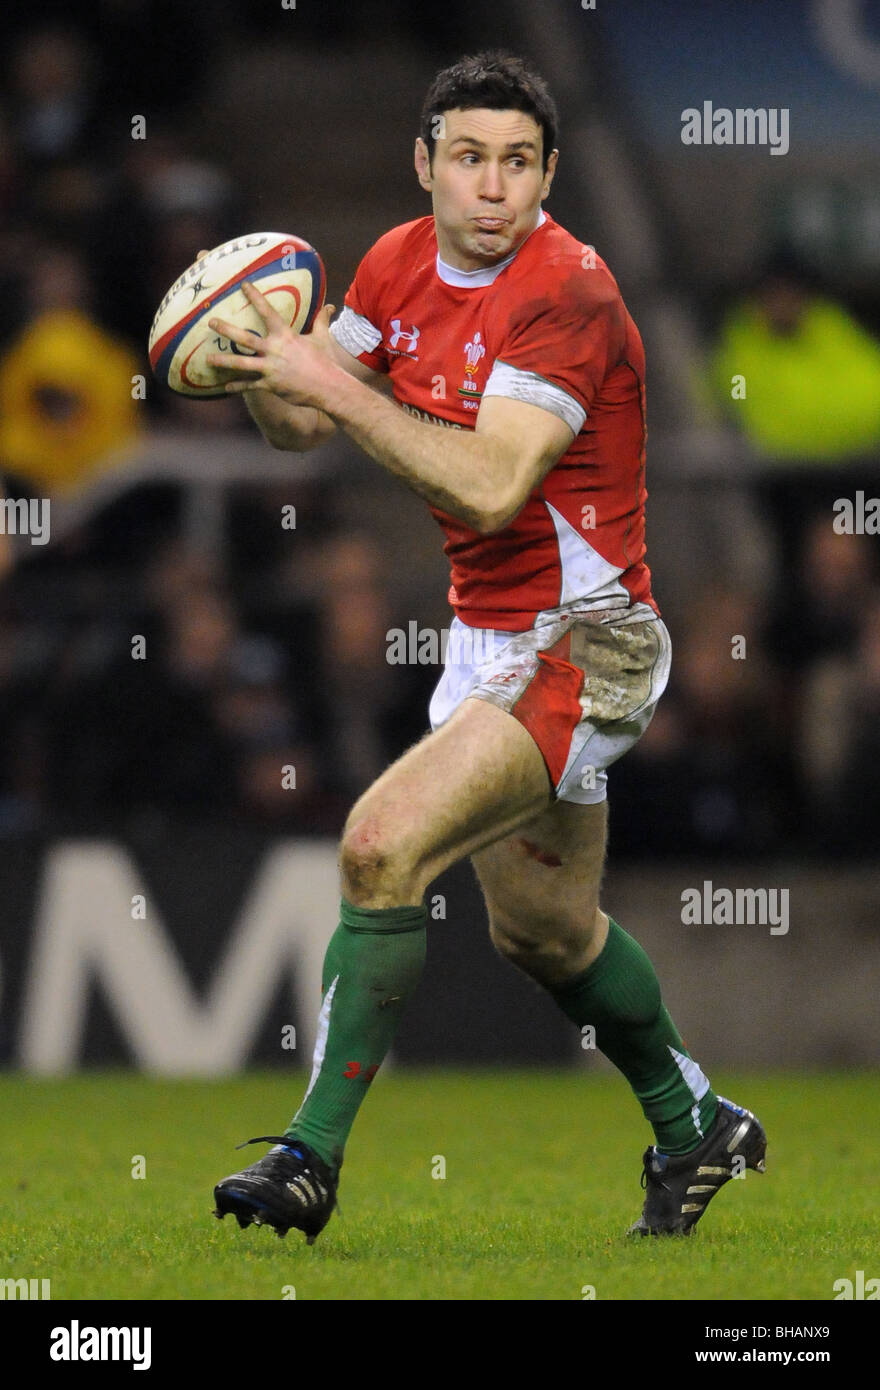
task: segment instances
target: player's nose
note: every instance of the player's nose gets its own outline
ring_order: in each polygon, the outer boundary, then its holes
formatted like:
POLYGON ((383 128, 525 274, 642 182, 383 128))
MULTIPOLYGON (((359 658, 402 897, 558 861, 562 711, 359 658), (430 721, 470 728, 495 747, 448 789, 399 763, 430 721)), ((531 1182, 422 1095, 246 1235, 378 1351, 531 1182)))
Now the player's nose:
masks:
POLYGON ((495 201, 502 200, 505 194, 500 168, 488 161, 483 166, 479 192, 485 198, 495 201))

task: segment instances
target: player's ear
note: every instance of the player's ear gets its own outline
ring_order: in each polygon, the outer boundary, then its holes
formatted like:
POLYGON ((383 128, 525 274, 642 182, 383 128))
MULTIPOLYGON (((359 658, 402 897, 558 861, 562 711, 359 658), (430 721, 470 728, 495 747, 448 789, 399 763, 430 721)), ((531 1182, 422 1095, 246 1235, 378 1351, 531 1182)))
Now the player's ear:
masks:
POLYGON ((545 172, 541 195, 542 200, 548 195, 555 171, 558 159, 558 149, 553 149, 548 158, 547 168, 545 172))
POLYGON ((432 191, 432 177, 427 146, 420 135, 416 138, 415 147, 414 164, 420 185, 426 191, 432 191))

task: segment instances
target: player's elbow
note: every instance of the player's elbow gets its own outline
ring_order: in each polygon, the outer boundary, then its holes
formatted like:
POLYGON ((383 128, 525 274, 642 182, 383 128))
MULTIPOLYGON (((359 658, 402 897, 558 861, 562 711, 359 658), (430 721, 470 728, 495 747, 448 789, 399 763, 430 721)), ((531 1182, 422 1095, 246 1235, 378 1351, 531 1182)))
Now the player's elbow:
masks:
POLYGON ((497 511, 478 513, 471 527, 481 536, 491 536, 505 529, 511 519, 504 512, 497 511))
POLYGON ((480 536, 490 536, 505 530, 514 520, 526 502, 528 494, 526 477, 521 460, 514 451, 506 450, 490 460, 470 499, 475 518, 468 523, 480 536))
POLYGON ((476 520, 473 524, 473 528, 480 536, 490 536, 506 529, 515 518, 522 506, 522 502, 518 499, 496 499, 493 503, 478 510, 476 520))
POLYGON ((264 433, 264 440, 275 450, 289 452, 303 452, 306 447, 301 438, 302 437, 279 431, 280 432, 264 433))

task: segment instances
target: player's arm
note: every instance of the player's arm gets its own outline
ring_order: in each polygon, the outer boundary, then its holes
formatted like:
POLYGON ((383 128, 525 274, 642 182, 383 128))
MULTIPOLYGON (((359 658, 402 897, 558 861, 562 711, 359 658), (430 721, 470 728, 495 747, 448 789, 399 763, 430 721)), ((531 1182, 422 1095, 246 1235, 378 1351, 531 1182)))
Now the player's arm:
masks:
POLYGON ((459 430, 420 421, 401 412, 392 402, 376 396, 352 380, 349 384, 338 383, 322 398, 331 417, 366 453, 437 508, 458 519, 480 534, 492 534, 511 524, 533 490, 572 444, 573 430, 559 417, 536 405, 496 395, 482 400, 474 430, 459 430))
POLYGON ((273 393, 297 408, 310 407, 341 428, 368 454, 434 506, 485 535, 502 529, 514 519, 532 490, 570 445, 574 432, 561 418, 538 406, 504 397, 489 396, 482 401, 474 431, 456 430, 415 419, 346 370, 313 333, 301 337, 290 332, 257 290, 250 293, 268 328, 264 337, 212 320, 224 334, 254 355, 215 354, 207 360, 228 373, 228 392, 273 393))

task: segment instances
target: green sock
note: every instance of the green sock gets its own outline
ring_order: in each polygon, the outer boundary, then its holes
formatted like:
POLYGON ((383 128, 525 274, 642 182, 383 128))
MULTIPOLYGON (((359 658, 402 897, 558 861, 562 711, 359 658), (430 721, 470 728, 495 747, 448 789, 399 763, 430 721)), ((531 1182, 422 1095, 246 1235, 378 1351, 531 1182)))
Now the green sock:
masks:
POLYGON ((660 986, 647 953, 610 917, 608 938, 599 956, 578 978, 550 992, 560 1007, 577 1026, 594 1025, 596 1045, 627 1078, 654 1130, 657 1149, 667 1154, 684 1154, 698 1145, 713 1123, 718 1101, 700 1067, 691 1059, 661 999, 660 986))
POLYGON ((405 1005, 421 977, 425 958, 427 912, 424 905, 377 909, 359 908, 342 899, 340 924, 329 943, 322 971, 323 998, 310 1083, 303 1102, 284 1134, 304 1141, 335 1170, 341 1165, 345 1143, 368 1086, 390 1048, 405 1005))

